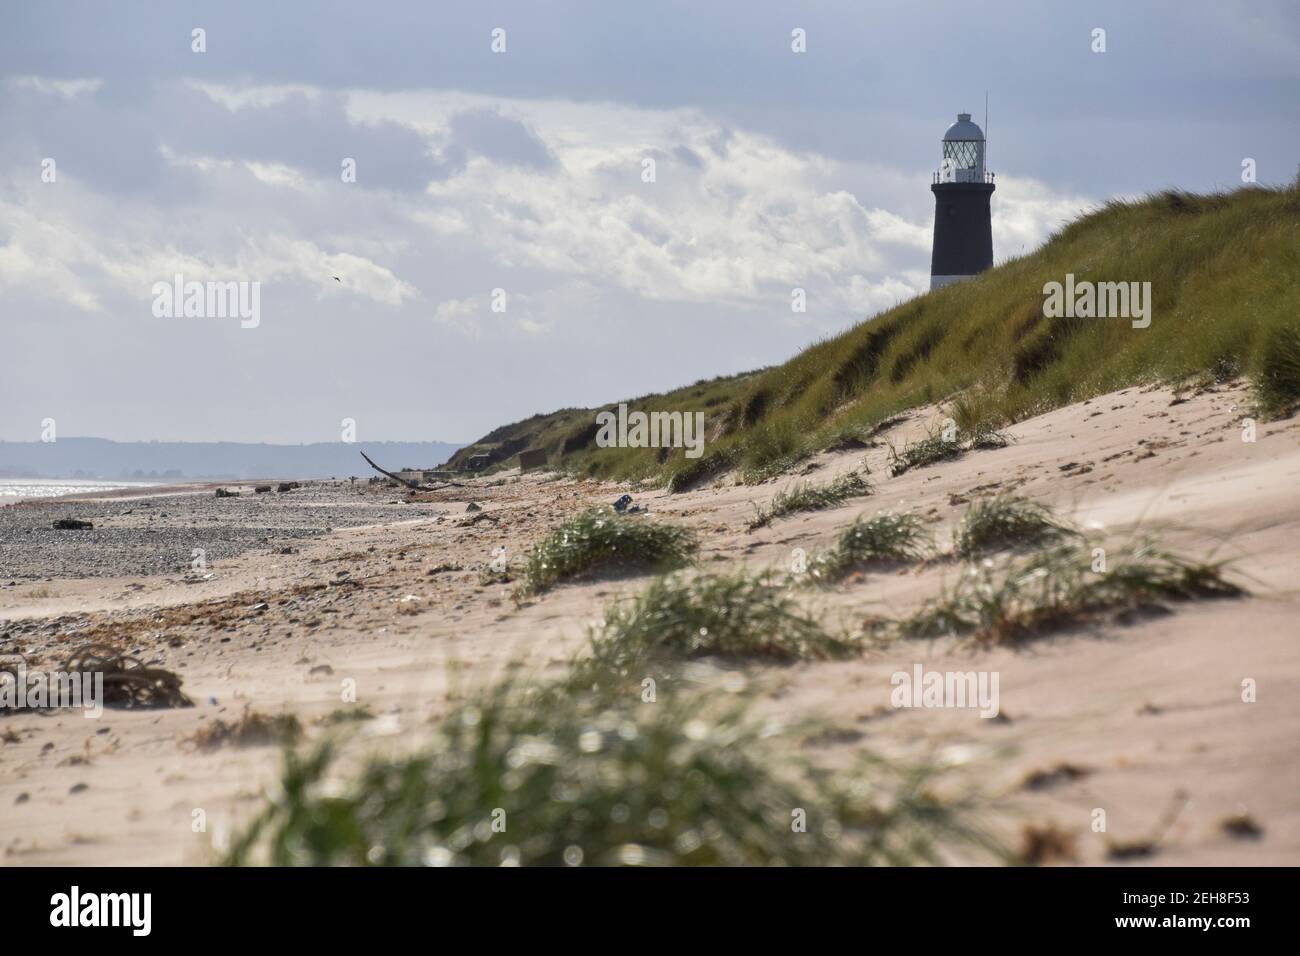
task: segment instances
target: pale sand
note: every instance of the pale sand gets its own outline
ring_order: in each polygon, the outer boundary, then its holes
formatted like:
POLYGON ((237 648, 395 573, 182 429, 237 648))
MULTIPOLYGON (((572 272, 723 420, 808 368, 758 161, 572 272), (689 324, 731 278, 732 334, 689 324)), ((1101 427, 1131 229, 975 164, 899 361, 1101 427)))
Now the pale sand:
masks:
MULTIPOLYGON (((978 818, 1015 846, 1022 825, 1052 823, 1074 835, 1081 863, 1106 863, 1107 842, 1146 838, 1171 804, 1185 804, 1149 864, 1296 865, 1300 855, 1300 419, 1259 426, 1257 442, 1242 443, 1238 422, 1247 404, 1246 389, 1235 385, 1173 404, 1168 389, 1131 389, 1034 418, 1009 429, 1017 443, 889 479, 885 447, 818 456, 811 477, 821 481, 869 462, 876 494, 824 512, 793 516, 751 534, 744 529, 753 509, 791 481, 681 493, 634 493, 657 520, 685 521, 703 535, 702 569, 787 567, 793 547, 814 552, 859 513, 911 507, 932 518, 941 543, 963 510, 949 498, 995 484, 1048 503, 1082 523, 1099 522, 1120 542, 1135 523, 1160 532, 1162 543, 1189 556, 1231 555, 1234 576, 1254 592, 1248 599, 1172 605, 1173 614, 1035 642, 1022 649, 973 650, 948 640, 893 646, 852 661, 788 667, 748 666, 763 710, 785 721, 815 715, 834 728, 809 755, 832 765, 847 763, 858 749, 950 762, 950 786, 977 785, 983 798, 978 818), (998 670, 1005 721, 982 720, 972 711, 891 709, 889 676, 920 661, 929 670, 998 670), (1021 787, 1026 775, 1064 762, 1090 771, 1039 792, 1021 787), (1259 840, 1233 839, 1219 824, 1242 810, 1264 828, 1259 840), (1096 807, 1107 811, 1107 834, 1089 829, 1096 807), (1240 699, 1246 677, 1258 682, 1257 703, 1240 699)), ((20 742, 0 743, 0 840, 6 864, 196 863, 208 859, 208 845, 254 811, 279 768, 273 747, 196 753, 181 741, 216 716, 235 717, 247 702, 262 712, 294 711, 307 723, 338 708, 341 681, 355 679, 360 701, 381 718, 362 727, 358 750, 417 747, 422 725, 454 688, 479 685, 514 659, 541 676, 560 672, 610 598, 635 591, 642 579, 570 584, 516 609, 506 585, 480 587, 475 570, 428 575, 442 561, 477 568, 502 544, 516 557, 568 513, 622 494, 621 486, 546 480, 534 473, 515 483, 444 491, 445 514, 389 527, 355 528, 303 543, 298 555, 250 554, 214 566, 215 578, 192 586, 152 579, 39 582, 0 591, 0 620, 72 613, 56 640, 20 637, 26 651, 52 658, 77 644, 78 624, 136 608, 125 647, 139 648, 181 672, 195 709, 108 713, 98 722, 68 714, 0 716, 0 737, 13 730, 20 742), (302 591, 284 608, 291 588, 332 583, 340 569, 357 583, 302 591), (465 525, 471 498, 500 521, 465 525), (206 600, 199 617, 220 625, 186 625, 179 619, 206 600), (206 811, 208 833, 192 832, 194 809, 206 811)), ((869 576, 809 599, 829 621, 905 612, 934 594, 957 572, 951 563, 869 576)), ((943 413, 931 407, 914 413, 884 437, 897 444, 937 421, 943 413)))

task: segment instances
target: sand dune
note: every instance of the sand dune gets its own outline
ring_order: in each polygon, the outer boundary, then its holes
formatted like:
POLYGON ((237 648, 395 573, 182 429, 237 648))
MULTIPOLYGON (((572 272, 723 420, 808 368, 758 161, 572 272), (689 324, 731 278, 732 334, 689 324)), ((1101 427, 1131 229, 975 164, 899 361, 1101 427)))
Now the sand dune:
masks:
MULTIPOLYGON (((1247 598, 1170 605, 1172 613, 1143 615, 1010 648, 980 649, 948 639, 887 645, 852 661, 747 669, 765 713, 785 722, 816 715, 829 725, 816 758, 836 766, 861 748, 933 759, 950 766, 951 786, 978 789, 980 820, 1015 846, 1026 824, 1072 835, 1079 863, 1105 863, 1111 843, 1144 840, 1173 820, 1144 864, 1300 864, 1300 419, 1259 425, 1256 442, 1241 441, 1246 389, 1235 385, 1176 397, 1168 388, 1131 388, 1021 422, 1009 430, 1015 443, 889 478, 885 442, 904 443, 944 416, 942 408, 920 408, 865 450, 822 454, 799 471, 819 481, 868 465, 876 491, 841 507, 784 518, 754 532, 746 529, 756 503, 766 503, 793 475, 754 488, 726 483, 682 494, 634 492, 655 518, 688 523, 702 535, 701 567, 787 568, 796 547, 813 553, 862 511, 913 509, 946 541, 967 500, 1013 489, 1121 542, 1146 529, 1183 554, 1232 558, 1230 574, 1252 592, 1247 598), (982 720, 974 711, 891 708, 890 675, 919 663, 926 669, 997 671, 1002 719, 982 720), (1243 814, 1263 828, 1256 838, 1233 836, 1223 821, 1243 814), (1245 679, 1257 684, 1257 701, 1242 702, 1245 679), (1097 809, 1106 811, 1106 833, 1091 829, 1097 809)), ((70 713, 0 715, 0 840, 7 864, 197 863, 254 809, 279 768, 274 747, 199 751, 185 740, 215 719, 236 717, 247 705, 267 713, 293 712, 317 735, 317 720, 340 708, 341 685, 350 679, 374 719, 359 727, 354 753, 418 745, 423 723, 453 694, 517 662, 538 675, 556 671, 585 645, 584 631, 614 596, 635 591, 644 579, 597 580, 565 586, 516 606, 508 585, 481 585, 477 571, 501 545, 518 556, 555 524, 589 504, 614 501, 626 488, 532 474, 498 484, 484 479, 405 505, 394 490, 333 488, 322 509, 378 509, 367 524, 297 538, 288 554, 269 544, 211 564, 212 577, 186 583, 184 575, 31 581, 0 589, 0 650, 50 665, 87 638, 108 639, 181 673, 194 709, 109 713, 95 722, 70 713), (204 810, 207 832, 194 832, 195 810, 204 810)), ((805 598, 820 615, 849 623, 913 610, 961 573, 956 563, 938 561, 897 572, 865 574, 805 598)))

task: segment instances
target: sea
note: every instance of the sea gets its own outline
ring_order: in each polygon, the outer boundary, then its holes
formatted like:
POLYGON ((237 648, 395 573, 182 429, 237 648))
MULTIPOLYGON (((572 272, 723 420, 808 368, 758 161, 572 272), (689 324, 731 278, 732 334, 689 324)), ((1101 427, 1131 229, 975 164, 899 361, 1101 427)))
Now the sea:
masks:
POLYGON ((148 488, 158 484, 157 482, 90 480, 51 478, 0 478, 0 505, 8 504, 16 501, 39 498, 52 498, 75 494, 104 492, 126 488, 148 488))

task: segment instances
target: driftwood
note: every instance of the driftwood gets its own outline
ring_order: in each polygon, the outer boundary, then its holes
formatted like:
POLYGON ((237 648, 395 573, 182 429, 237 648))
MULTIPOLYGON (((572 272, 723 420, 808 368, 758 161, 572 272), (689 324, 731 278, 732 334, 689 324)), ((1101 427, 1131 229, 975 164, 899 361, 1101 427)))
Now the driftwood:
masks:
POLYGON ((464 487, 459 482, 446 482, 439 485, 425 485, 415 481, 403 479, 397 475, 382 468, 371 459, 362 451, 361 455, 372 468, 381 474, 403 486, 416 491, 435 491, 445 487, 464 487))
POLYGON ((128 654, 123 654, 110 647, 100 644, 88 644, 74 651, 64 665, 66 671, 75 674, 102 675, 104 703, 109 706, 132 708, 159 708, 192 707, 192 703, 181 690, 182 679, 174 672, 158 667, 153 667, 128 654))

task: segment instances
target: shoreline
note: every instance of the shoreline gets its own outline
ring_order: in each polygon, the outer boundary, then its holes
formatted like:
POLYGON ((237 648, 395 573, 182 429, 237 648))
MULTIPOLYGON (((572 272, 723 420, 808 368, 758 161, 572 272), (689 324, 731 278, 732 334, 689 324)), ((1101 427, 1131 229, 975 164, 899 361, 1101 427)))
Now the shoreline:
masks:
MULTIPOLYGON (((134 485, 108 489, 79 491, 57 496, 33 496, 0 498, 0 508, 18 504, 51 503, 66 501, 139 499, 208 492, 220 487, 236 490, 246 489, 251 495, 254 485, 277 484, 284 481, 296 481, 302 484, 313 482, 329 482, 331 479, 304 479, 261 478, 235 481, 199 480, 143 486, 134 485)), ((62 479, 44 479, 54 483, 62 479)))
POLYGON ((380 486, 323 481, 303 483, 291 491, 254 494, 253 484, 208 483, 31 499, 0 510, 0 586, 19 579, 74 580, 88 578, 170 575, 191 576, 196 561, 206 564, 236 557, 246 551, 282 548, 333 529, 364 524, 385 524, 403 518, 418 517, 429 508, 417 502, 412 503, 380 486), (92 530, 58 531, 51 526, 62 517, 92 522, 92 530), (216 487, 238 492, 236 497, 215 498, 216 487))

